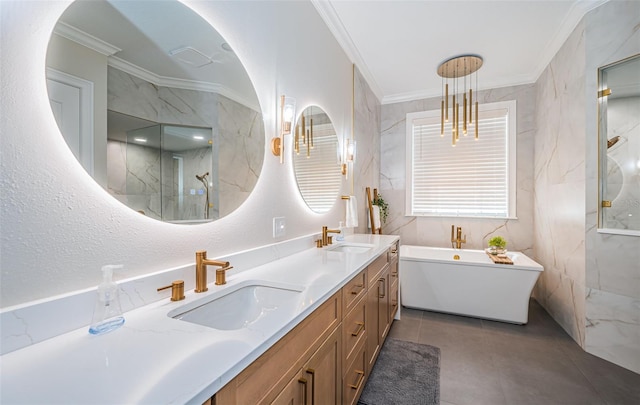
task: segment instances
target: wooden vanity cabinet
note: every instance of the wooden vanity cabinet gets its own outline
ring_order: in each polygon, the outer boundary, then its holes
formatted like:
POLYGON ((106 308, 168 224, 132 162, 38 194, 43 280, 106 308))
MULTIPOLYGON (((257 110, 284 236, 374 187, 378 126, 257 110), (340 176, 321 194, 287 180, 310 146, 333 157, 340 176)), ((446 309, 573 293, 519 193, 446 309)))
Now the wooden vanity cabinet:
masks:
POLYGON ((358 400, 389 330, 398 304, 397 243, 389 251, 381 255, 354 277, 341 289, 213 396, 212 405, 260 404, 317 405, 334 404, 355 405, 358 400))

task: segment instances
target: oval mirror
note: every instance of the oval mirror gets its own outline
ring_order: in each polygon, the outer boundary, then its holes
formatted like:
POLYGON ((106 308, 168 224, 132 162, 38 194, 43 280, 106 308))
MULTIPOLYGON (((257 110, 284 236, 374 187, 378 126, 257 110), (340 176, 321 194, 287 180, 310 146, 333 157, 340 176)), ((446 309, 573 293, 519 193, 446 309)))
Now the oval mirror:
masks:
POLYGON ((88 173, 113 196, 132 209, 155 219, 179 223, 194 223, 211 221, 229 214, 243 203, 254 188, 263 165, 265 138, 263 121, 256 93, 245 69, 223 37, 206 21, 184 4, 171 0, 127 1, 117 0, 78 1, 70 5, 56 24, 47 52, 47 86, 54 116, 68 145, 88 173))
POLYGON ((298 118, 294 134, 293 163, 297 184, 303 199, 311 210, 317 213, 326 213, 331 209, 337 200, 341 185, 341 168, 339 160, 337 135, 334 127, 328 115, 319 106, 310 106, 305 109, 298 118))

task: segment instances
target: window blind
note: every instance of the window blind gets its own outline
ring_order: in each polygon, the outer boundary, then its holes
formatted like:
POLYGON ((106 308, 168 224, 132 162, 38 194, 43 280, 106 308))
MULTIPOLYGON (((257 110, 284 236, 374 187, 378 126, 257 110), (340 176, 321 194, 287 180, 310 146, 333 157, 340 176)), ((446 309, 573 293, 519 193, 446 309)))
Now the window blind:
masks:
POLYGON ((408 140, 411 144, 410 169, 410 215, 442 216, 491 217, 505 218, 510 216, 509 123, 509 108, 496 108, 480 111, 479 128, 479 140, 474 140, 474 125, 469 127, 467 136, 462 135, 454 148, 451 144, 451 124, 445 124, 445 137, 440 136, 440 111, 437 115, 412 119, 411 132, 408 140))
POLYGON ((308 206, 316 213, 324 213, 329 211, 334 205, 341 186, 341 171, 338 159, 338 148, 337 137, 332 124, 314 125, 314 148, 310 150, 311 158, 307 158, 307 145, 300 144, 300 154, 294 156, 295 174, 299 190, 308 206))

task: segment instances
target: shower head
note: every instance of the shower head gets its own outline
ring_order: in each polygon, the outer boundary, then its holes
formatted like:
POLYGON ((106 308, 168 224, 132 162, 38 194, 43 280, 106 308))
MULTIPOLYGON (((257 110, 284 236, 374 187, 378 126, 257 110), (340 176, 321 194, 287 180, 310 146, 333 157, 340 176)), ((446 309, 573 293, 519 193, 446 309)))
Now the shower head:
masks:
POLYGON ((210 175, 209 174, 209 172, 207 172, 202 175, 203 176, 198 175, 194 176, 199 180, 201 181, 205 180, 206 176, 210 175))

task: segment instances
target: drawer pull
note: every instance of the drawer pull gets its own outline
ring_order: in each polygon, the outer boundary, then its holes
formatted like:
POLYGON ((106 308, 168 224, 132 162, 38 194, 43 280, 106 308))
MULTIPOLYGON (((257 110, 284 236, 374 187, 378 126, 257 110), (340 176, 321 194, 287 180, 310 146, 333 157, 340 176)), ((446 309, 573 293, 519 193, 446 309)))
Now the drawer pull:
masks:
POLYGON ((364 322, 354 322, 358 325, 358 329, 354 332, 350 333, 355 337, 358 336, 364 329, 365 325, 364 322))
POLYGON ((359 370, 355 370, 355 372, 358 376, 359 375, 358 381, 355 385, 351 384, 349 384, 349 387, 356 390, 356 391, 359 390, 364 380, 364 375, 365 375, 364 371, 359 370))
POLYGON ((304 404, 306 405, 307 403, 308 394, 307 391, 307 380, 303 378, 301 378, 297 381, 304 386, 304 404))
POLYGON ((364 285, 360 284, 358 284, 354 286, 355 288, 351 290, 351 294, 354 295, 356 295, 360 293, 364 289, 364 285), (359 288, 359 289, 357 292, 356 289, 359 288))
POLYGON ((315 370, 313 369, 309 369, 305 372, 311 375, 311 404, 314 405, 315 403, 315 370))
MULTIPOLYGON (((380 288, 379 291, 379 298, 385 298, 386 296, 386 280, 385 278, 381 278, 377 281, 382 282, 382 286, 383 290, 382 289, 382 294, 380 294, 380 288)), ((379 285, 380 287, 380 284, 379 285)))

